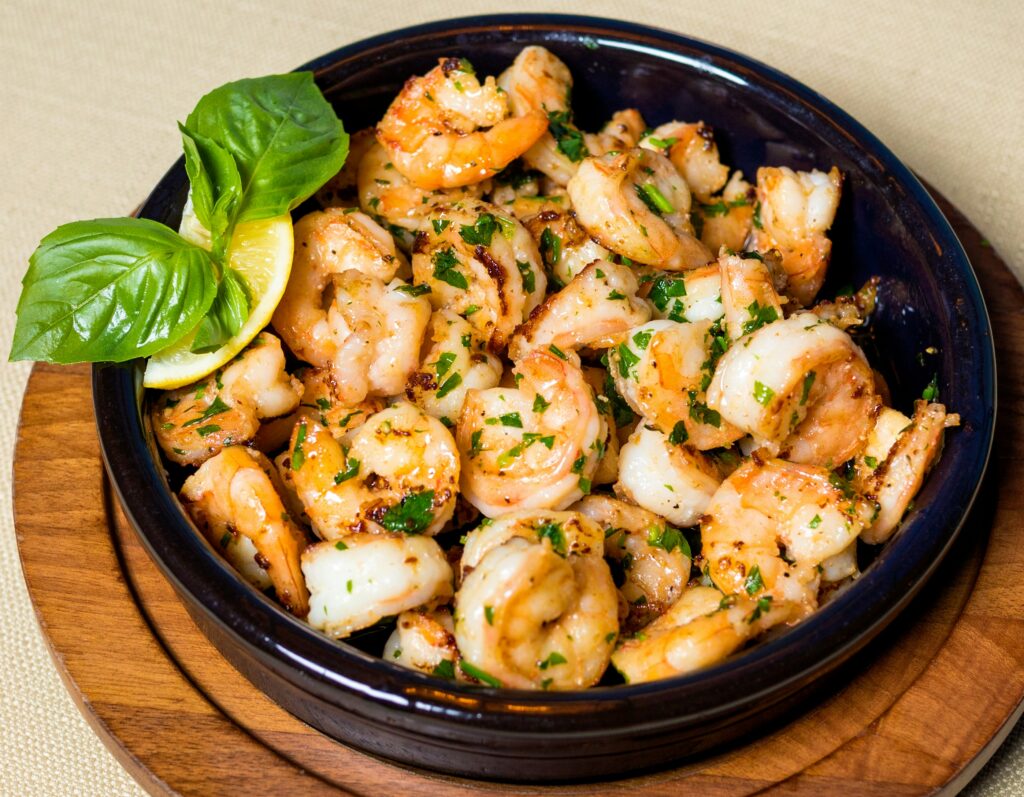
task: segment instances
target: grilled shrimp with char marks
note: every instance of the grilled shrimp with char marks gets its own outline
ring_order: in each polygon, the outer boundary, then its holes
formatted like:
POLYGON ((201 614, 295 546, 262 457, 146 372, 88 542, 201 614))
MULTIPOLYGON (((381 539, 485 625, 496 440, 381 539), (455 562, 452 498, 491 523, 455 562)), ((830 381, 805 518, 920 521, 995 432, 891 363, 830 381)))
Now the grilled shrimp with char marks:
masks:
POLYGON ((150 415, 155 436, 168 459, 180 465, 199 465, 229 445, 249 442, 258 434, 261 420, 289 414, 297 407, 302 391, 300 383, 285 372, 285 359, 279 338, 265 331, 223 369, 199 382, 165 393, 151 405, 150 415))
POLYGON ((439 59, 439 65, 423 76, 410 78, 377 125, 377 139, 387 151, 397 170, 418 187, 429 190, 464 186, 480 182, 494 175, 527 150, 547 130, 547 120, 542 113, 534 112, 508 118, 509 109, 506 97, 490 76, 481 84, 468 60, 448 57, 439 59))
POLYGON ((688 589, 666 613, 644 628, 644 632, 624 641, 613 654, 612 663, 628 683, 638 683, 676 676, 700 670, 722 661, 749 641, 773 626, 788 621, 794 614, 792 605, 742 596, 725 599, 716 588, 699 586, 688 589))
POLYGON ((637 630, 668 610, 683 594, 690 577, 691 557, 688 543, 680 531, 672 527, 661 517, 640 507, 603 495, 590 495, 571 508, 595 521, 604 531, 604 557, 618 562, 623 571, 624 581, 620 590, 629 607, 629 613, 624 623, 624 630, 637 630))
POLYGON ((561 355, 546 350, 529 352, 515 367, 518 386, 468 391, 458 424, 457 439, 463 462, 461 490, 465 499, 490 518, 515 509, 540 508, 563 509, 589 491, 608 433, 602 413, 598 410, 590 387, 578 366, 561 355))
POLYGON ((569 512, 517 512, 470 533, 463 559, 464 579, 456 597, 455 636, 469 673, 480 671, 500 685, 531 689, 564 689, 583 688, 597 683, 607 666, 618 632, 618 598, 608 566, 602 557, 604 537, 599 527, 584 516, 569 512))
POLYGON ((300 566, 300 556, 306 545, 305 535, 289 518, 276 487, 273 466, 262 454, 241 446, 230 446, 205 462, 182 486, 181 497, 186 510, 210 541, 251 583, 262 589, 272 585, 280 602, 294 615, 302 617, 307 613, 309 596, 300 566))
POLYGON ((764 326, 735 343, 720 359, 708 390, 708 404, 726 420, 753 436, 754 442, 769 456, 781 456, 794 462, 821 465, 843 463, 863 447, 881 406, 871 368, 862 352, 848 334, 824 322, 812 313, 802 312, 764 326))
POLYGON ((768 596, 775 602, 790 602, 798 605, 802 617, 817 608, 821 576, 819 565, 846 550, 872 521, 875 504, 860 497, 825 468, 777 460, 760 461, 756 458, 747 461, 724 481, 714 495, 701 520, 702 553, 708 565, 708 572, 717 587, 727 595, 768 596))
POLYGON ((489 203, 468 200, 451 205, 436 206, 418 235, 412 260, 416 282, 430 287, 429 300, 435 309, 446 308, 464 316, 494 352, 503 351, 513 331, 543 299, 547 284, 539 253, 531 236, 518 220, 489 203))
POLYGON ((290 478, 318 536, 331 541, 359 531, 396 531, 428 535, 437 534, 454 514, 461 464, 450 432, 438 421, 411 404, 401 402, 370 417, 347 437, 347 445, 337 439, 311 416, 299 421, 292 435, 289 459, 290 478))
POLYGON ((675 271, 694 268, 714 260, 709 250, 696 238, 689 217, 691 198, 686 182, 667 158, 649 150, 635 148, 624 152, 585 159, 568 185, 569 194, 579 223, 602 244, 618 254, 637 262, 675 271))

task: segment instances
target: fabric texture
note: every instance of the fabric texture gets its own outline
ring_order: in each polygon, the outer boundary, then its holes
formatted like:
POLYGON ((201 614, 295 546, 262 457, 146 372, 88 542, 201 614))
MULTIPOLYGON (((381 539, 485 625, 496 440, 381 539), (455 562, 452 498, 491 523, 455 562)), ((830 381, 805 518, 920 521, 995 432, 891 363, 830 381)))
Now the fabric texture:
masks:
MULTIPOLYGON (((134 209, 181 151, 175 121, 184 119, 202 93, 230 80, 288 70, 313 57, 366 36, 432 19, 509 10, 510 5, 492 0, 469 0, 457 5, 439 0, 376 0, 372 3, 295 1, 288 2, 173 0, 161 3, 7 0, 0 5, 0 140, 4 148, 0 234, 0 352, 9 352, 21 274, 37 241, 57 225, 76 219, 124 215, 134 209)), ((851 113, 969 216, 1019 275, 1024 274, 1024 238, 1017 231, 1024 214, 1024 193, 1010 177, 1024 172, 1024 53, 1018 33, 1024 28, 1024 5, 1006 0, 969 4, 947 0, 855 0, 840 4, 795 0, 721 0, 707 4, 647 0, 544 3, 519 0, 514 10, 568 12, 631 19, 711 41, 755 57, 803 81, 851 113)), ((61 684, 37 627, 20 568, 13 529, 10 481, 0 483, 0 730, 0 795, 133 795, 143 793, 85 724, 61 684)), ((1024 743, 1019 727, 967 791, 976 795, 1024 794, 1024 743)), ((0 460, 11 462, 19 407, 29 365, 3 363, 0 378, 0 460)))

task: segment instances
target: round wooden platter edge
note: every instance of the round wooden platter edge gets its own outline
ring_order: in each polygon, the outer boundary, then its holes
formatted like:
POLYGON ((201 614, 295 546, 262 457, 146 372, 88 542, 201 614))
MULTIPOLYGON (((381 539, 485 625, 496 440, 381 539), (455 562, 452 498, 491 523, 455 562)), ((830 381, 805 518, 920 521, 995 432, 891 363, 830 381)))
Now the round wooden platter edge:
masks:
MULTIPOLYGON (((88 367, 35 367, 23 403, 13 470, 15 524, 23 570, 44 636, 64 683, 89 724, 138 782, 152 794, 358 794, 403 792, 412 795, 490 791, 542 794, 555 788, 488 783, 444 777, 391 764, 343 746, 287 714, 233 669, 202 635, 125 522, 105 478, 92 413, 88 367)), ((561 792, 736 795, 758 793, 876 795, 955 793, 977 772, 1007 734, 1024 706, 1024 547, 1018 543, 1024 526, 1017 453, 1024 438, 1019 408, 1024 390, 1024 331, 1014 324, 1024 306, 1020 285, 961 213, 940 198, 940 204, 962 239, 981 281, 997 338, 1000 420, 986 484, 954 550, 927 588, 891 628, 840 672, 844 682, 784 726, 718 755, 661 772, 598 784, 558 787, 561 792)))

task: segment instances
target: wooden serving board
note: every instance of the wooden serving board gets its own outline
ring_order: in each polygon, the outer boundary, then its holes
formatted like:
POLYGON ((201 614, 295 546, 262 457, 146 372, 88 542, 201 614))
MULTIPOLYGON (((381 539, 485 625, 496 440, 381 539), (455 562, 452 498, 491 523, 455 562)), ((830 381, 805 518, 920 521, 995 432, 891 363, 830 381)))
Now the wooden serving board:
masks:
POLYGON ((986 485, 958 543, 927 588, 893 626, 842 670, 836 690, 786 725, 726 752, 668 771, 605 783, 553 788, 485 783, 440 776, 387 763, 343 746, 302 723, 269 700, 226 662, 196 627, 170 587, 147 556, 117 506, 103 470, 92 413, 88 367, 36 366, 24 400, 14 465, 15 522, 24 571, 37 616, 64 683, 93 729, 140 783, 154 795, 274 795, 400 794, 430 796, 479 792, 677 795, 801 794, 910 795, 956 792, 984 764, 1021 713, 1024 690, 1024 475, 1024 328, 1020 327, 1024 295, 1009 271, 961 214, 940 199, 978 271, 995 330, 999 362, 999 423, 986 485))

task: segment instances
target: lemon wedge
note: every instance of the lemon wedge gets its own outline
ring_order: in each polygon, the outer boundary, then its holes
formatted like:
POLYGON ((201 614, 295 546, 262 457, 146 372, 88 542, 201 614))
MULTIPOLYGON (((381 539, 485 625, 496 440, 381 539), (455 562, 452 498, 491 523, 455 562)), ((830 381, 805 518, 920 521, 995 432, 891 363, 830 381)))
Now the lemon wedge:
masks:
MULTIPOLYGON (((293 228, 290 215, 286 214, 273 218, 241 223, 235 229, 228 252, 229 264, 244 277, 249 287, 252 304, 250 315, 238 333, 217 350, 199 354, 190 351, 195 330, 173 345, 153 355, 147 364, 144 376, 144 386, 148 388, 171 389, 197 381, 221 367, 242 350, 268 323, 285 290, 290 274, 293 256, 293 228)), ((183 213, 180 234, 192 243, 209 248, 209 234, 196 218, 189 200, 183 213)))

